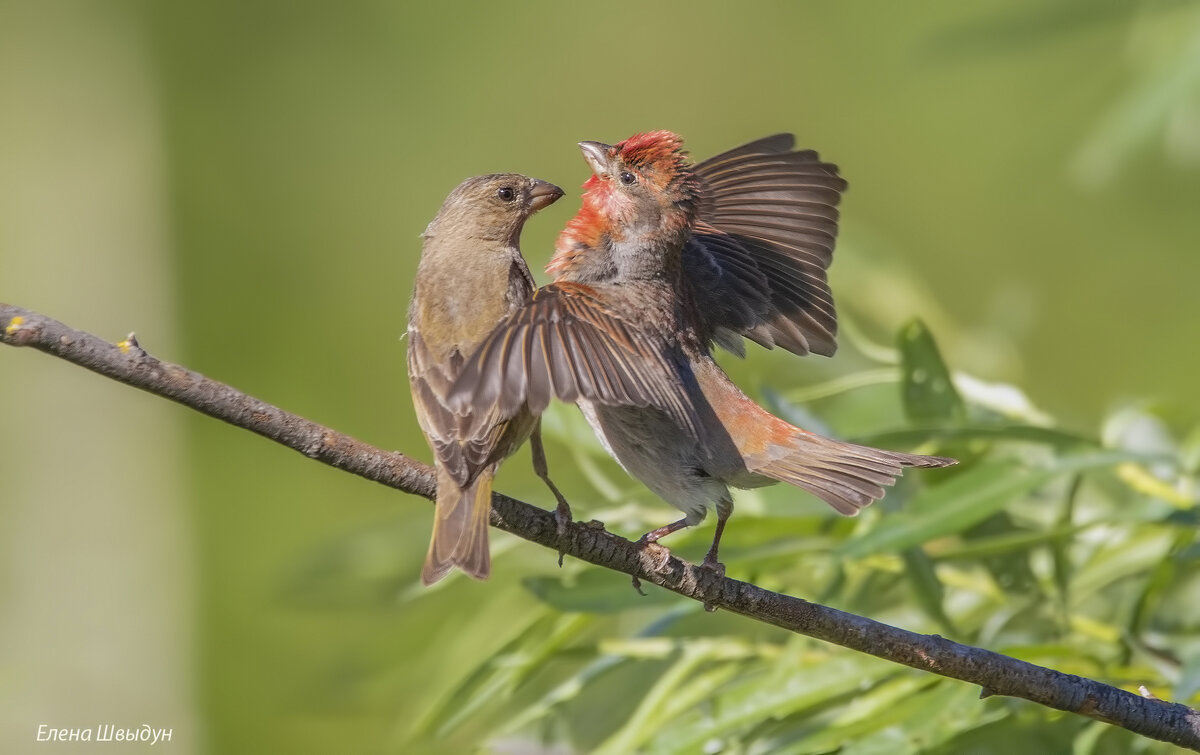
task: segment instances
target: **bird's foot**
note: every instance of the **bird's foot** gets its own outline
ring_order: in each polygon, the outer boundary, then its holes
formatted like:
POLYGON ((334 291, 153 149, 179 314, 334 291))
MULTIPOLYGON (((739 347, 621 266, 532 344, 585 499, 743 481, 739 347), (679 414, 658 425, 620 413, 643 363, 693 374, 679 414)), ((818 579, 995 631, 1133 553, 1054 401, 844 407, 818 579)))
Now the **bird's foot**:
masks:
POLYGON ((716 574, 721 578, 725 578, 726 572, 724 564, 719 561, 710 553, 701 563, 700 567, 716 574))
MULTIPOLYGON (((712 572, 717 575, 720 579, 724 579, 726 573, 725 566, 717 559, 715 554, 710 551, 698 567, 712 572)), ((704 603, 704 609, 708 612, 715 612, 718 608, 712 601, 706 600, 704 603)))
POLYGON ((569 526, 573 521, 572 513, 570 507, 564 499, 560 499, 554 513, 557 529, 557 534, 562 537, 566 535, 569 526))
MULTIPOLYGON (((564 498, 559 497, 557 506, 554 513, 557 535, 560 542, 568 535, 569 526, 573 521, 572 515, 570 507, 564 498)), ((558 550, 558 564, 560 568, 563 566, 565 551, 560 547, 558 550)))
MULTIPOLYGON (((639 548, 639 561, 644 571, 648 574, 665 568, 671 557, 671 551, 664 546, 658 544, 650 537, 652 533, 648 533, 634 542, 639 548)), ((633 587, 640 595, 646 596, 642 590, 640 581, 635 573, 632 578, 633 587)))

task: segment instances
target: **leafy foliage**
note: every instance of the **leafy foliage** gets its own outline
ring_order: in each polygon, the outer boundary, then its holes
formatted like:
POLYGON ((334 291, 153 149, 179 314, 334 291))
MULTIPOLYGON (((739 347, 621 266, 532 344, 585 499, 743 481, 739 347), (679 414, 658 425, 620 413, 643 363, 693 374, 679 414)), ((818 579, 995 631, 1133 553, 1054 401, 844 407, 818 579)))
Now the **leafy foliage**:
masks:
MULTIPOLYGON (((1195 438, 1176 442, 1162 419, 1148 409, 1122 409, 1094 439, 1061 432, 1009 386, 985 386, 947 368, 925 326, 915 321, 901 330, 893 386, 903 398, 907 426, 869 442, 922 439, 919 450, 959 455, 964 461, 954 470, 907 475, 885 501, 846 520, 781 485, 740 498, 722 553, 731 574, 917 631, 933 632, 1055 668, 1194 705, 1200 700, 1200 583, 1195 438)), ((452 741, 466 730, 500 752, 551 744, 563 752, 629 753, 985 752, 1001 726, 1011 741, 1081 753, 1168 752, 1170 748, 1100 724, 1010 699, 979 700, 977 689, 729 616, 712 615, 661 591, 640 598, 622 577, 570 562, 561 571, 524 582, 539 607, 526 616, 526 629, 467 675, 406 736, 409 744, 452 741)), ((597 496, 614 506, 596 517, 638 531, 627 497, 648 495, 621 485, 586 428, 560 414, 547 423, 549 433, 568 437, 579 455, 588 458, 597 496)), ((710 528, 673 535, 672 547, 686 555, 702 553, 710 528)), ((849 380, 846 392, 887 391, 887 385, 849 380)), ((829 413, 823 420, 836 429, 841 418, 829 413)), ((780 409, 797 411, 777 395, 780 409)))

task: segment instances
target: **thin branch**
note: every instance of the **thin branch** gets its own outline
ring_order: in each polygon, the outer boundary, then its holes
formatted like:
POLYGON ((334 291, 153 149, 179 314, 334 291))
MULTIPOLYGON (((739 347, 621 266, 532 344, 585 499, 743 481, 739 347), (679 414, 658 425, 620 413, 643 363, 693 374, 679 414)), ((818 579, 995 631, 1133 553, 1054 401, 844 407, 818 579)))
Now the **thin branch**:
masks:
MULTIPOLYGON (((560 539, 553 513, 496 493, 493 499, 492 525, 547 548, 652 583, 683 596, 769 624, 904 665, 981 686, 981 697, 1000 695, 1017 697, 1119 726, 1142 735, 1200 751, 1200 713, 1190 707, 1128 692, 1093 680, 1055 671, 980 648, 963 645, 936 635, 921 635, 725 577, 680 560, 658 546, 644 547, 608 532, 596 523, 574 523, 560 539)), ((36 313, 0 302, 0 342, 34 348, 274 440, 309 457, 410 494, 432 499, 435 489, 434 470, 397 452, 387 452, 282 410, 180 366, 159 361, 142 350, 132 335, 115 345, 36 313)))

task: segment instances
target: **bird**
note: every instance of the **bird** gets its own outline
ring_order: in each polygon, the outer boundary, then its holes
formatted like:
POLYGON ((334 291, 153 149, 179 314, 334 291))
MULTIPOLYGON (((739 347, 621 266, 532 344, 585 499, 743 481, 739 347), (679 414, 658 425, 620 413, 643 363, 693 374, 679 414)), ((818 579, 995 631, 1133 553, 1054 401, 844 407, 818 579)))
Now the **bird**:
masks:
POLYGON ((847 183, 813 151, 793 151, 794 137, 783 133, 752 142, 692 166, 679 136, 666 130, 635 135, 615 145, 586 141, 579 145, 593 174, 585 184, 581 207, 561 233, 547 271, 555 278, 497 327, 466 363, 451 393, 451 406, 508 413, 521 406, 542 408, 550 396, 576 403, 606 449, 626 471, 684 514, 683 518, 645 533, 639 542, 649 543, 704 520, 710 507, 718 514, 713 541, 701 565, 723 573, 718 546, 734 505, 730 488, 753 488, 784 481, 818 496, 841 514, 852 515, 879 498, 906 467, 945 467, 955 459, 888 451, 827 438, 776 418, 743 393, 711 356, 714 345, 743 355, 745 339, 797 353, 832 355, 836 348, 836 315, 826 276, 836 236, 839 198, 847 183), (591 398, 588 388, 620 381, 654 386, 649 406, 591 398), (579 336, 615 324, 622 328, 611 337, 618 349, 601 352, 579 336))
POLYGON ((514 173, 480 175, 464 181, 451 192, 422 235, 423 243, 408 314, 407 345, 408 376, 417 420, 434 454, 437 479, 435 515, 430 546, 420 575, 425 586, 435 583, 456 566, 473 578, 486 579, 490 573, 488 526, 493 478, 500 463, 530 438, 535 470, 564 508, 568 504, 548 476, 538 416, 527 411, 515 411, 504 417, 491 410, 460 415, 448 408, 447 395, 464 362, 491 332, 495 324, 530 301, 536 285, 519 247, 521 231, 529 217, 563 197, 563 191, 552 183, 514 173))

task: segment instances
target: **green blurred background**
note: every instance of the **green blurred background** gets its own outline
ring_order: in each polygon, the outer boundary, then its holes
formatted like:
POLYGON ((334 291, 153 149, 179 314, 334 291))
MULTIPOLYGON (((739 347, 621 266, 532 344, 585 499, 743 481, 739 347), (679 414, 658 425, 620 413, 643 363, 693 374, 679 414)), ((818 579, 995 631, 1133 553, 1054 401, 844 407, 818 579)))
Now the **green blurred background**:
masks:
MULTIPOLYGON (((559 183, 569 195, 529 224, 523 248, 538 275, 588 173, 574 143, 618 140, 640 130, 672 128, 699 159, 768 133, 787 130, 840 166, 850 183, 832 282, 842 312, 864 344, 883 341, 914 315, 929 322, 950 365, 983 379, 1016 384, 1067 428, 1093 433, 1105 414, 1132 401, 1170 407, 1171 424, 1186 429, 1198 417, 1196 324, 1200 321, 1200 10, 1195 2, 1047 2, 815 3, 566 3, 210 2, 0 2, 0 297, 115 341, 134 329, 147 350, 379 446, 429 459, 410 407, 401 338, 421 232, 449 190, 468 175, 515 170, 559 183)), ((421 594, 415 585, 428 534, 430 505, 311 462, 260 439, 31 352, 0 352, 0 750, 29 751, 38 726, 172 726, 174 752, 464 751, 485 738, 467 725, 442 744, 409 737, 462 675, 519 635, 541 603, 521 580, 556 573, 552 553, 495 535, 496 573, 487 585, 460 580, 421 594)), ((602 479, 625 486, 608 503, 640 502, 626 535, 674 515, 600 458, 579 472, 575 410, 553 410, 549 450, 552 472, 571 500, 588 501, 602 479)), ((829 380, 870 366, 852 338, 835 361, 754 352, 730 371, 753 394, 829 380)), ((522 453, 504 469, 498 489, 538 503, 547 499, 522 453)), ((852 432, 880 432, 900 421, 892 392, 880 414, 843 420, 852 432)), ((727 616, 707 619, 751 639, 767 632, 727 616)), ((707 529, 684 550, 702 554, 707 529)))

